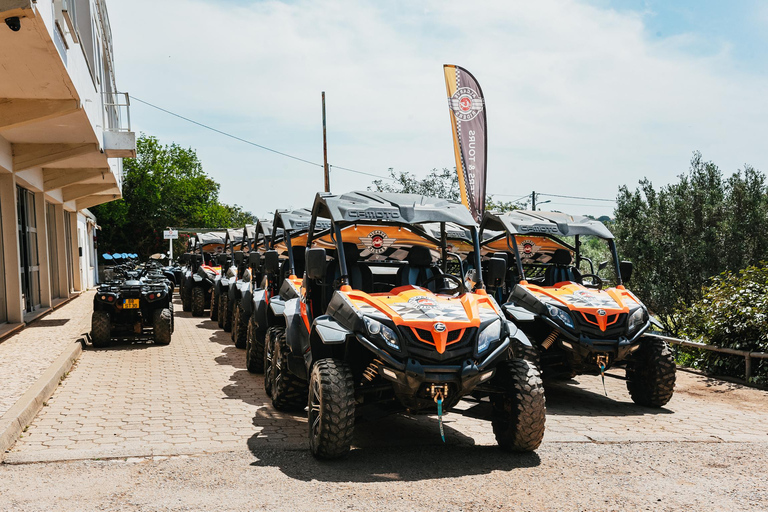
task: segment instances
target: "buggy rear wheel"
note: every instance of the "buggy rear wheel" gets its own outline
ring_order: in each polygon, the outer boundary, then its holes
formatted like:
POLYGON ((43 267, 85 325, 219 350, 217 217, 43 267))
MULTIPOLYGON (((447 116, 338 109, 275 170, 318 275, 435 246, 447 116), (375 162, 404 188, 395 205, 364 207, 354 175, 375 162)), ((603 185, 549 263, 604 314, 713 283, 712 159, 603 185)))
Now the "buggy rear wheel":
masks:
POLYGON ((111 319, 108 313, 104 311, 93 311, 92 318, 91 341, 94 347, 99 348, 106 346, 111 337, 111 319))
POLYGON ((224 323, 224 319, 226 308, 226 295, 220 292, 218 296, 217 303, 217 311, 218 309, 217 317, 217 323, 220 328, 223 328, 224 323))
POLYGON ((192 309, 191 282, 190 284, 191 279, 186 279, 181 289, 180 294, 182 300, 183 312, 190 312, 192 309))
POLYGON ((211 294, 210 320, 216 321, 218 317, 218 298, 215 291, 212 287, 211 294))
POLYGON ((342 457, 349 452, 354 430, 355 407, 353 374, 348 364, 344 361, 328 358, 317 361, 313 366, 310 378, 308 398, 308 419, 310 447, 313 455, 318 458, 331 459, 342 457))
POLYGON ((274 355, 274 346, 278 331, 278 327, 272 327, 267 330, 265 338, 263 356, 264 387, 267 395, 272 399, 272 393, 275 376, 274 355))
POLYGON ((170 309, 165 308, 163 309, 158 309, 153 312, 154 340, 157 345, 167 345, 171 342, 172 326, 172 313, 170 309))
POLYGON ((288 368, 288 361, 289 351, 284 327, 276 327, 273 336, 273 344, 272 361, 273 367, 272 374, 274 378, 272 385, 272 404, 278 411, 293 411, 302 410, 307 404, 307 383, 291 373, 288 368))
POLYGON ((232 328, 232 323, 233 309, 230 305, 230 300, 228 294, 224 294, 225 290, 222 290, 220 301, 222 304, 222 310, 223 316, 222 323, 222 327, 225 332, 231 332, 232 328))
POLYGON ((546 413, 544 389, 538 369, 531 362, 521 359, 511 359, 500 364, 497 368, 493 383, 504 389, 504 393, 492 394, 491 401, 493 409, 492 418, 492 426, 498 444, 504 451, 527 452, 536 450, 542 442, 545 428, 545 417, 546 413))
MULTIPOLYGON (((252 317, 247 321, 246 340, 246 364, 247 370, 251 373, 263 373, 265 360, 264 355, 264 340, 263 331, 258 330, 252 317)), ((265 385, 267 381, 267 377, 265 374, 265 385)))
POLYGON ((673 395, 676 378, 676 368, 673 356, 665 341, 649 337, 642 341, 643 345, 632 357, 627 363, 626 373, 628 390, 632 399, 636 404, 651 407, 661 407, 667 404, 673 395))
POLYGON ((192 290, 192 316, 199 317, 203 316, 205 307, 205 298, 203 289, 199 286, 195 286, 192 290))
POLYGON ((240 304, 236 303, 233 308, 233 312, 232 333, 231 337, 235 344, 236 348, 246 349, 247 340, 247 328, 248 330, 247 320, 240 304))

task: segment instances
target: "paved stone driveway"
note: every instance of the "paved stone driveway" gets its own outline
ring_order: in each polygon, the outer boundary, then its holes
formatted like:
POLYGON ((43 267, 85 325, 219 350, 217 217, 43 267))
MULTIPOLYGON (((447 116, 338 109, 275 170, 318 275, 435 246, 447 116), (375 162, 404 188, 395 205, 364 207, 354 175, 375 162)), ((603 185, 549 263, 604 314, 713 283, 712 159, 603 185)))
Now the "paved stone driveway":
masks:
MULTIPOLYGON (((119 343, 108 349, 86 349, 78 363, 7 457, 6 462, 19 462, 200 453, 248 448, 257 454, 263 447, 306 448, 306 418, 276 412, 266 400, 261 377, 246 372, 243 351, 234 347, 228 335, 217 328, 216 323, 181 312, 179 304, 172 344, 163 348, 149 343, 119 343)), ((667 408, 656 410, 638 407, 631 403, 622 380, 606 379, 607 398, 599 378, 585 377, 547 389, 548 413, 545 443, 572 442, 632 442, 667 441, 730 442, 768 442, 768 393, 705 378, 679 371, 677 392, 667 408)), ((374 445, 441 445, 435 416, 394 416, 374 422, 361 422, 356 429, 355 445, 363 448, 374 445)), ((449 445, 494 445, 487 403, 464 401, 458 407, 463 410, 446 416, 446 437, 449 445)))
POLYGON ((11 408, 16 402, 62 353, 65 348, 80 336, 90 331, 90 326, 94 291, 89 291, 34 322, 21 331, 0 343, 0 417, 11 408))

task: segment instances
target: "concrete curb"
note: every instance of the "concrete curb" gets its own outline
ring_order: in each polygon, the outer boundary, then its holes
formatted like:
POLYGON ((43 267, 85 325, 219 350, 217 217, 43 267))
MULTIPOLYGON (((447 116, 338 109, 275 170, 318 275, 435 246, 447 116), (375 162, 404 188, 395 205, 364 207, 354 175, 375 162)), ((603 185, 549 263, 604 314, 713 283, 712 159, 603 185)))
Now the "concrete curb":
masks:
POLYGON ((15 443, 23 431, 32 421, 41 409, 43 405, 53 394, 63 375, 69 371, 74 363, 80 356, 82 352, 82 345, 79 340, 70 344, 33 385, 27 391, 0 419, 0 463, 4 458, 6 453, 15 443))

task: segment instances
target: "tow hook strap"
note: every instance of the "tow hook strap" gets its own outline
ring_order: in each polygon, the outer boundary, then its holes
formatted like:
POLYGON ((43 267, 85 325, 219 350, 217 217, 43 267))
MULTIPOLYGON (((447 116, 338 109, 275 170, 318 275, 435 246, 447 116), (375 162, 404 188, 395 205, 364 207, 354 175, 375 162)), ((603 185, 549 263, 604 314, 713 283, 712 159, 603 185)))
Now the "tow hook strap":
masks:
POLYGON ((602 380, 602 384, 604 389, 605 396, 607 397, 607 391, 605 385, 605 373, 604 375, 605 368, 605 364, 601 361, 599 364, 600 371, 602 380))
POLYGON ((445 443, 445 439, 443 423, 443 417, 442 419, 443 413, 442 407, 443 401, 443 394, 442 390, 438 390, 435 396, 435 401, 437 404, 437 410, 439 426, 440 434, 443 442, 445 443))

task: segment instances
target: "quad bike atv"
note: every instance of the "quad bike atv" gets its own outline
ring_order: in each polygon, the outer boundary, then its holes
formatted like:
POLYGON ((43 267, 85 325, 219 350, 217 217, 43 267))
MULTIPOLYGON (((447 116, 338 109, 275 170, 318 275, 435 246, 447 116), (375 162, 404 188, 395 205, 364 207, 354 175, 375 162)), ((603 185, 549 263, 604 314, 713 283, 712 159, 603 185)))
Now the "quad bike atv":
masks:
POLYGON ((173 312, 169 290, 164 275, 150 273, 142 277, 138 275, 141 271, 131 271, 116 280, 99 286, 94 297, 94 310, 92 317, 91 339, 94 347, 105 347, 112 337, 128 338, 152 335, 156 344, 167 345, 171 342, 171 335, 174 329, 173 312))
MULTIPOLYGON (((274 219, 272 235, 270 239, 270 250, 264 254, 264 274, 263 289, 254 295, 253 336, 249 340, 250 349, 247 353, 247 358, 257 370, 265 373, 265 390, 272 400, 273 406, 280 411, 298 407, 303 409, 306 398, 306 384, 292 381, 289 375, 279 379, 275 388, 273 370, 281 365, 287 356, 287 350, 276 345, 277 334, 285 328, 284 311, 285 301, 299 297, 302 279, 296 276, 303 276, 305 247, 312 212, 308 209, 276 210, 274 219), (279 361, 273 358, 276 353, 279 361)), ((330 228, 330 222, 320 218, 316 223, 316 230, 326 230, 330 228)))
MULTIPOLYGON (((467 284, 464 278, 446 272, 449 254, 445 236, 436 239, 423 225, 438 222, 443 233, 447 222, 470 228, 476 255, 476 268, 480 268, 480 248, 477 226, 465 206, 450 201, 416 195, 355 192, 342 195, 318 194, 314 203, 306 247, 304 280, 298 297, 285 301, 285 328, 277 329, 273 359, 282 363, 273 370, 273 394, 283 378, 302 383, 307 396, 310 449, 317 458, 337 458, 349 452, 356 415, 396 411, 425 412, 450 410, 461 398, 479 391, 491 398, 493 431, 501 448, 511 451, 532 451, 539 446, 544 433, 545 411, 544 392, 536 365, 518 356, 529 341, 511 322, 506 321, 500 308, 486 291, 479 273, 476 282, 467 284), (317 236, 315 229, 318 217, 331 220, 330 234, 317 236)), ((496 279, 505 272, 503 260, 490 259, 486 278, 496 279)))
POLYGON ((187 294, 189 307, 193 315, 199 317, 204 315, 204 310, 210 306, 211 292, 217 275, 221 275, 221 268, 214 260, 214 255, 222 252, 224 245, 224 233, 220 232, 195 233, 191 239, 193 250, 190 256, 190 263, 185 275, 185 290, 187 294))
POLYGON ((628 390, 634 402, 643 406, 662 407, 672 398, 675 381, 675 365, 672 354, 666 343, 656 338, 643 336, 652 323, 647 308, 623 285, 631 278, 632 262, 620 261, 612 234, 601 222, 586 217, 547 212, 515 211, 503 214, 486 213, 481 228, 502 232, 483 243, 487 251, 506 251, 510 265, 508 279, 511 290, 508 301, 503 307, 508 318, 527 334, 536 349, 534 360, 539 361, 545 377, 572 377, 579 374, 602 375, 610 368, 625 367, 628 390), (607 245, 612 261, 600 263, 596 272, 594 263, 582 253, 586 239, 607 245), (610 266, 614 269, 613 276, 597 275, 610 266), (617 284, 612 287, 604 287, 609 279, 617 284), (580 273, 580 266, 588 273, 580 273))

